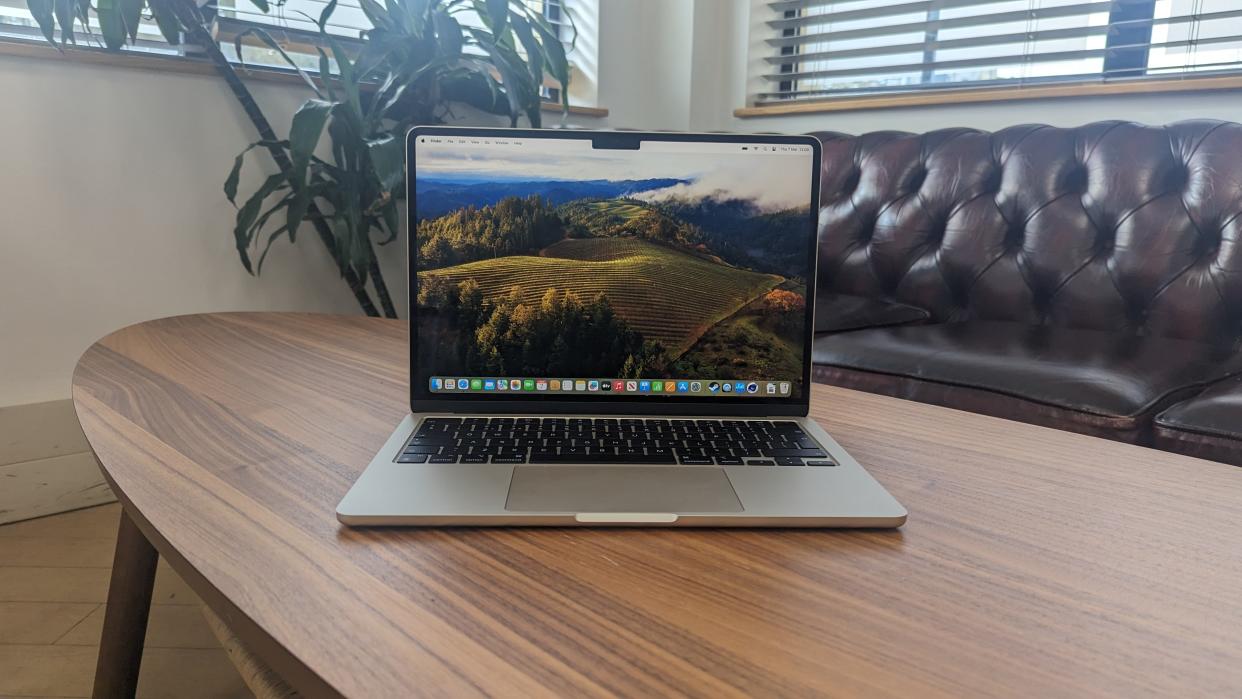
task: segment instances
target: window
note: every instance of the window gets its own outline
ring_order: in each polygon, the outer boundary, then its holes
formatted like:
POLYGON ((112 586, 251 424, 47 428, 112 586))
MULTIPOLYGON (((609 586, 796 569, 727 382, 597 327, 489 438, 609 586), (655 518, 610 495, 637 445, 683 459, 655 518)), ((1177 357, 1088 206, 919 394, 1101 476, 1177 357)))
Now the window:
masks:
MULTIPOLYGON (((330 0, 270 0, 270 10, 265 13, 249 0, 217 0, 203 8, 208 14, 214 10, 216 35, 222 51, 232 60, 277 70, 288 70, 288 64, 281 55, 247 30, 257 28, 268 32, 298 66, 309 72, 319 71, 319 59, 316 47, 320 41, 317 20, 330 0), (238 56, 234 39, 241 36, 241 56, 238 56)), ((572 103, 579 94, 594 94, 593 86, 580 84, 592 80, 575 64, 583 62, 575 53, 581 50, 582 42, 575 42, 574 29, 566 13, 573 13, 575 19, 582 14, 590 18, 595 16, 594 0, 522 0, 526 6, 542 14, 556 29, 565 47, 574 72, 570 97, 572 103)), ((24 0, 0 0, 0 39, 43 41, 43 37, 24 0)), ((344 43, 361 42, 363 33, 371 27, 359 0, 339 0, 325 29, 344 43)), ((194 49, 183 46, 172 46, 167 43, 153 20, 145 17, 140 26, 137 41, 126 47, 125 51, 183 56, 194 49)), ((79 47, 103 47, 97 20, 92 12, 90 27, 77 26, 76 39, 79 47)), ((473 11, 454 14, 455 18, 465 26, 482 26, 482 20, 473 11)), ((550 101, 560 101, 559 88, 548 76, 543 96, 550 101)))
POLYGON ((1242 3, 1237 0, 1118 0, 1091 2, 1065 0, 754 0, 752 31, 761 32, 752 61, 752 95, 755 105, 847 95, 1058 82, 1097 82, 1194 73, 1242 71, 1242 3))

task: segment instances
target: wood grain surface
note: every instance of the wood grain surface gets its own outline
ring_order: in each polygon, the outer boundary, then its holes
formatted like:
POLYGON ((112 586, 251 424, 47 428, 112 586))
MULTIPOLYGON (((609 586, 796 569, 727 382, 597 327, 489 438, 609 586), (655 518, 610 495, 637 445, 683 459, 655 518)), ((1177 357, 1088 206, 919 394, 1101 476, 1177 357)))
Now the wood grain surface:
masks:
POLYGON ((299 314, 220 314, 168 318, 122 329, 87 350, 74 376, 74 398, 86 435, 129 513, 154 545, 247 645, 304 694, 373 697, 502 695, 507 696, 1242 696, 1242 469, 1083 436, 874 395, 816 385, 813 415, 911 511, 908 524, 899 531, 520 529, 350 530, 337 523, 333 508, 406 411, 406 326, 395 321, 299 314))

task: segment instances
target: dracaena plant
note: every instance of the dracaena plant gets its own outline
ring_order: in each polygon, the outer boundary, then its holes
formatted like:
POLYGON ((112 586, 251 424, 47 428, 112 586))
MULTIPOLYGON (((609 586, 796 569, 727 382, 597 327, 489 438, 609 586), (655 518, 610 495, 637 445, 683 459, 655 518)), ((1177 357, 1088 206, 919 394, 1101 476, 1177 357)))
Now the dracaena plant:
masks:
MULTIPOLYGON (((514 125, 522 114, 535 126, 541 125, 540 89, 545 69, 562 84, 562 95, 570 77, 563 46, 547 21, 519 1, 502 0, 489 2, 388 0, 384 6, 373 0, 362 0, 361 7, 373 26, 360 49, 351 52, 326 29, 337 2, 331 0, 320 16, 320 75, 336 74, 339 78, 317 85, 307 77, 306 82, 315 93, 293 116, 288 139, 274 144, 259 142, 249 148, 274 146, 286 152, 291 164, 289 172, 269 176, 239 208, 233 236, 244 265, 258 273, 273 242, 283 237, 294 239, 303 221, 309 218, 330 227, 337 262, 362 280, 371 279, 386 315, 396 314, 376 259, 373 242, 389 243, 398 235, 398 201, 403 195, 404 133, 413 124, 438 122, 448 102, 466 102, 490 112, 504 111, 514 125), (463 27, 454 15, 467 11, 478 14, 484 27, 463 27), (259 254, 252 268, 251 250, 259 254)), ((233 202, 246 151, 238 156, 224 187, 233 202)))
MULTIPOLYGON (((56 44, 56 29, 60 28, 61 46, 75 42, 75 23, 86 29, 91 13, 96 14, 106 48, 116 51, 136 39, 139 21, 152 17, 171 45, 186 40, 204 51, 255 127, 258 138, 238 155, 224 185, 225 195, 236 204, 241 173, 250 150, 265 151, 277 167, 238 207, 233 236, 243 266, 257 275, 273 243, 284 236, 292 240, 306 223, 330 252, 359 305, 369 315, 397 316, 376 259, 374 244, 393 241, 398 229, 397 204, 403 193, 404 133, 414 124, 441 122, 451 104, 464 103, 493 114, 507 115, 512 126, 524 115, 533 127, 541 126, 541 88, 546 74, 560 84, 563 108, 567 111, 568 63, 555 28, 519 0, 382 0, 361 0, 361 7, 373 27, 363 33, 361 44, 344 42, 326 29, 338 2, 331 0, 317 20, 321 41, 317 80, 298 68, 269 34, 255 27, 236 38, 239 57, 244 36, 252 34, 290 61, 313 94, 293 116, 287 139, 280 139, 230 61, 222 54, 209 29, 212 7, 200 7, 195 0, 94 0, 28 0, 28 6, 49 42, 56 44), (458 20, 464 12, 479 17, 483 26, 465 26, 458 20), (379 299, 377 307, 365 285, 369 279, 379 299)), ((268 0, 251 0, 260 10, 268 11, 268 0)))

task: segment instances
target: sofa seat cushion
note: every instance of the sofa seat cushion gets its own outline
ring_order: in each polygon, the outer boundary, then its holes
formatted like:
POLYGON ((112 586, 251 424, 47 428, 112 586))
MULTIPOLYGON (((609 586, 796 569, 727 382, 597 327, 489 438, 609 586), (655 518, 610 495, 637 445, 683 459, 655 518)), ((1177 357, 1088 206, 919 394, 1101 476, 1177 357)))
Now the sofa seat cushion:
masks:
POLYGON ((1198 395, 1170 407, 1155 418, 1155 445, 1163 449, 1242 466, 1242 377, 1236 377, 1213 385, 1198 395))
POLYGON ((1157 416, 1156 423, 1161 426, 1216 436, 1242 440, 1242 376, 1216 383, 1194 397, 1172 406, 1157 416))
POLYGON ((1003 322, 972 321, 964 322, 872 329, 817 338, 813 356, 818 380, 1020 420, 1131 441, 1141 441, 1153 411, 1187 397, 1205 385, 1242 370, 1242 358, 1230 350, 1192 341, 1003 322))
POLYGON ((815 303, 815 334, 839 332, 864 328, 889 326, 923 322, 930 317, 929 312, 923 309, 904 304, 877 299, 823 291, 817 292, 815 303))

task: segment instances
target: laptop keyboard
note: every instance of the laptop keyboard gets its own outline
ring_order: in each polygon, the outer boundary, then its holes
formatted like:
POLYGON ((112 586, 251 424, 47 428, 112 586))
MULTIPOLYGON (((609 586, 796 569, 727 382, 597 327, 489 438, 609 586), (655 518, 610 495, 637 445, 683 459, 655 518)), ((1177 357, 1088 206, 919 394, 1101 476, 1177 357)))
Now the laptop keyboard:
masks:
POLYGON ((645 464, 800 466, 836 466, 824 449, 792 421, 595 418, 430 417, 423 420, 396 460, 400 463, 465 464, 645 464))

